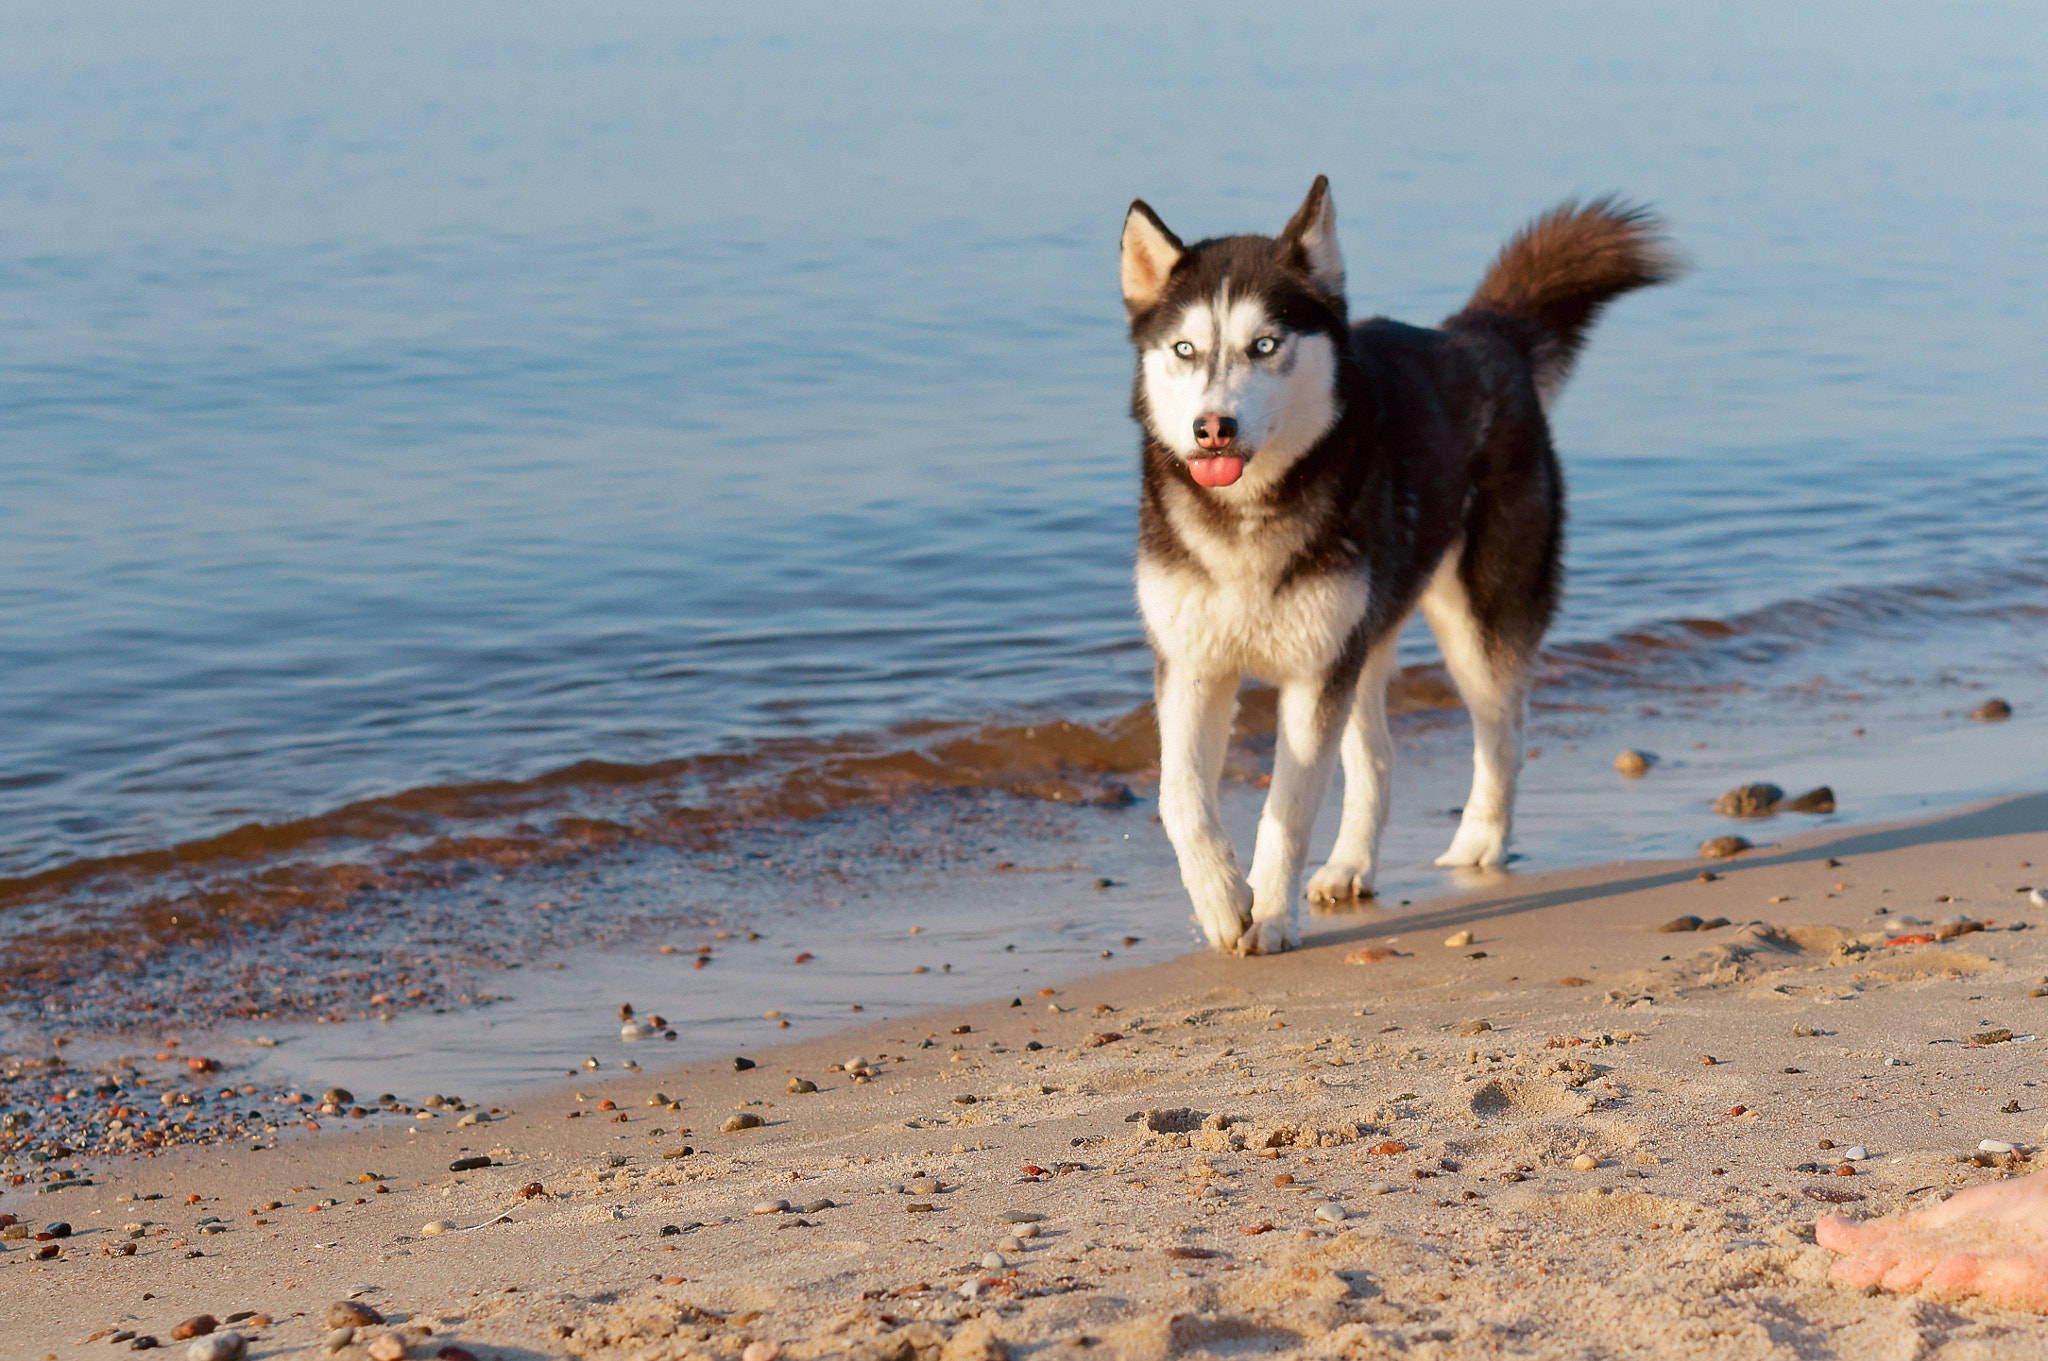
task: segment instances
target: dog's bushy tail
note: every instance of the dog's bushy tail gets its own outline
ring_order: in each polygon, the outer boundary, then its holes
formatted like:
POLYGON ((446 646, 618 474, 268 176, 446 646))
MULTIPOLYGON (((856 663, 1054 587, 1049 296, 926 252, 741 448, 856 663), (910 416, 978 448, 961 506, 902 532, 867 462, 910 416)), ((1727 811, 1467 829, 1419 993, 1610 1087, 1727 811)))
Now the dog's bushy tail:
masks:
POLYGON ((1647 208, 1604 197, 1583 205, 1571 200, 1532 222, 1507 243, 1464 309, 1446 321, 1446 329, 1481 330, 1497 334, 1517 347, 1531 366, 1538 392, 1546 409, 1561 388, 1599 312, 1608 301, 1631 290, 1668 281, 1684 271, 1683 261, 1665 239, 1663 222, 1647 208))

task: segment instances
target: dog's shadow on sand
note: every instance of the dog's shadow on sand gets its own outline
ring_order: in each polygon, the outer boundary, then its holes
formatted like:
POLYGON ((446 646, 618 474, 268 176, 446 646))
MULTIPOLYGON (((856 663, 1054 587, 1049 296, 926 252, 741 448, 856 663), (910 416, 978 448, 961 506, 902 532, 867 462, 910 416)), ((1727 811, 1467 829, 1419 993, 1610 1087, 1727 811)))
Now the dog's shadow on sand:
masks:
MULTIPOLYGON (((1808 843, 1777 851, 1768 846, 1714 863, 1716 872, 1726 879, 1763 869, 1854 857, 1936 843, 1972 841, 2018 835, 2048 833, 2048 793, 2008 798, 1926 823, 1817 837, 1808 843)), ((1448 907, 1416 914, 1391 914, 1318 937, 1317 946, 1330 946, 1505 917, 1546 908, 1595 901, 1697 880, 1700 866, 1694 864, 1596 884, 1476 897, 1448 907)), ((1354 910, 1365 914, 1375 911, 1373 900, 1364 900, 1354 910)), ((1323 919, 1350 914, 1342 905, 1334 912, 1319 915, 1323 919)), ((1512 881, 1512 874, 1495 871, 1503 881, 1512 881)))

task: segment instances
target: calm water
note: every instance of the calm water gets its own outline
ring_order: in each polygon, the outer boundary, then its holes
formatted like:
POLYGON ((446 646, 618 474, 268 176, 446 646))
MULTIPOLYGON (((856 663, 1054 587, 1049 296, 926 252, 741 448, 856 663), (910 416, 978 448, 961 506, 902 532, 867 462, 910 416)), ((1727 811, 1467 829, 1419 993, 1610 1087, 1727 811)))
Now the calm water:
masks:
MULTIPOLYGON (((443 783, 530 778, 584 759, 640 764, 936 720, 1109 719, 1143 700, 1150 673, 1127 586, 1136 474, 1114 249, 1125 204, 1142 194, 1185 236, 1279 228, 1316 172, 1332 175, 1356 310, 1430 321, 1454 309, 1506 233, 1563 196, 1616 190, 1659 205, 1696 268, 1682 284, 1624 300, 1602 324, 1555 420, 1573 487, 1570 598, 1556 631, 1553 702, 1692 711, 1738 750, 1772 750, 1818 676, 1925 736, 1983 689, 2047 701, 2048 310, 2036 275, 2048 252, 2048 12, 2039 7, 1417 6, 1036 8, 482 5, 290 7, 213 3, 110 13, 17 0, 0 19, 0 867, 14 877, 443 783)), ((2025 774, 2034 757, 2012 744, 1977 773, 1871 763, 1866 806, 1927 785, 1964 790, 2025 774)))

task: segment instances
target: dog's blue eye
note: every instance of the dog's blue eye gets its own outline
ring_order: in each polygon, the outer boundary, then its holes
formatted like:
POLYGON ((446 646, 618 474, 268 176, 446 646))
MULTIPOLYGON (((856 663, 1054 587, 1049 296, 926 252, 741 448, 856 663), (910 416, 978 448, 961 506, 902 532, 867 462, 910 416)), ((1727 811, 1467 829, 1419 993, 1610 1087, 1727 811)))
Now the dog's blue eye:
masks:
POLYGON ((1253 355, 1260 357, 1266 357, 1275 353, 1279 347, 1279 342, 1274 337, 1263 336, 1254 340, 1250 348, 1253 355))
POLYGON ((1189 341, 1183 340, 1174 344, 1172 348, 1175 354, 1184 359, 1194 358, 1195 352, 1195 346, 1189 341))

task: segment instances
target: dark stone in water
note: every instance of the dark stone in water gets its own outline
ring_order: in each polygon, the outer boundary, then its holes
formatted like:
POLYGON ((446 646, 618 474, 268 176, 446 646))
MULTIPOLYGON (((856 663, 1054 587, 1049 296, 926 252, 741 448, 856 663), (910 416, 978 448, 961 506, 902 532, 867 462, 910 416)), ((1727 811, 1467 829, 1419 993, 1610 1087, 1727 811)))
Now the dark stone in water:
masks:
POLYGON ((1725 835, 1710 839, 1702 844, 1698 853, 1701 858, 1715 859, 1732 857, 1754 847, 1743 836, 1725 835))
POLYGON ((1725 792, 1714 804, 1714 811, 1725 816, 1744 818, 1762 817, 1771 813, 1784 796, 1784 791, 1776 785, 1767 783, 1753 783, 1725 792))
POLYGON ((2010 717, 2012 713, 2011 705, 2002 699, 1994 698, 1970 711, 1969 716, 1973 719, 1990 722, 2001 721, 2010 717))
POLYGON ((1835 797, 1831 787, 1823 785, 1808 791, 1784 803, 1781 807, 1781 811, 1812 814, 1823 814, 1835 812, 1836 806, 1835 797))

